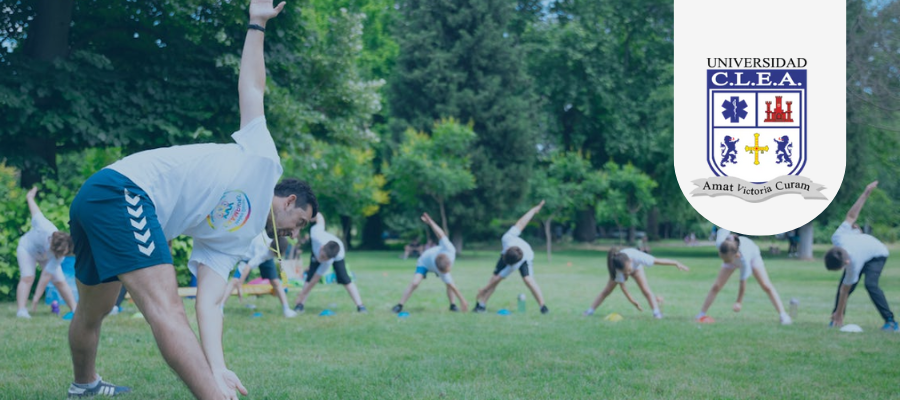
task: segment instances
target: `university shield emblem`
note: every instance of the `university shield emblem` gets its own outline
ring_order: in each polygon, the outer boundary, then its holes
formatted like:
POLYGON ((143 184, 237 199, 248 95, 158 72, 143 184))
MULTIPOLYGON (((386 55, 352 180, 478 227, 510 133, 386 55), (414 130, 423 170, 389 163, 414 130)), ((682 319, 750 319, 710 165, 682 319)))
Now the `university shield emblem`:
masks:
MULTIPOLYGON (((725 70, 713 69, 707 71, 707 147, 708 163, 713 174, 718 177, 733 177, 752 183, 760 184, 785 176, 799 176, 805 166, 807 137, 806 93, 808 85, 806 70, 725 70)), ((822 197, 818 191, 801 191, 795 193, 812 197, 822 197)), ((796 179, 788 179, 801 187, 805 184, 796 179)), ((762 201, 760 197, 747 199, 751 201, 762 201)))
POLYGON ((687 201, 706 219, 718 226, 747 235, 771 235, 795 229, 808 223, 826 209, 841 187, 846 163, 846 75, 845 32, 832 27, 845 25, 846 6, 835 3, 816 8, 814 17, 803 2, 777 2, 777 12, 773 12, 776 2, 747 6, 704 0, 675 0, 674 166, 679 185, 687 201), (724 18, 725 15, 741 15, 737 18, 724 18))

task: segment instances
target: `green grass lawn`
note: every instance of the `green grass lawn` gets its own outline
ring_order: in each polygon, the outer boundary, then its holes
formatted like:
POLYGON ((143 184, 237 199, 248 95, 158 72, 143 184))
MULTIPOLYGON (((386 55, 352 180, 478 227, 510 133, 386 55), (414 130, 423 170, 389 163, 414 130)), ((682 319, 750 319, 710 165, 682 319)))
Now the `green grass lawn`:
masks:
MULTIPOLYGON (((320 284, 309 297, 306 314, 285 320, 275 297, 252 299, 264 316, 256 318, 233 297, 226 307, 224 342, 227 363, 241 378, 253 399, 602 399, 606 398, 709 399, 765 398, 770 399, 898 399, 900 335, 880 332, 881 321, 862 285, 850 299, 846 322, 862 326, 865 333, 849 334, 826 328, 840 274, 827 272, 821 262, 799 262, 782 257, 767 257, 767 269, 786 306, 791 298, 799 299, 799 314, 792 326, 780 326, 776 312, 756 282, 751 277, 741 314, 730 311, 738 289, 736 273, 709 312, 718 323, 704 326, 692 322, 720 266, 713 247, 655 247, 654 256, 680 259, 692 269, 681 273, 673 267, 656 266, 647 271, 652 290, 665 298, 665 320, 654 320, 646 305, 641 314, 617 290, 592 318, 580 316, 606 282, 605 251, 573 250, 555 253, 551 264, 539 253, 534 270, 552 313, 541 316, 530 294, 525 315, 498 316, 498 308, 516 309, 516 295, 528 292, 517 274, 499 286, 484 315, 449 313, 444 285, 431 275, 405 306, 412 316, 402 320, 390 312, 414 274, 415 260, 399 260, 396 253, 350 252, 348 259, 370 314, 359 316, 342 286, 320 284), (619 312, 625 319, 615 324, 602 318, 610 312, 619 312), (334 317, 317 316, 325 307, 336 312, 334 317)), ((66 323, 43 308, 30 320, 15 319, 15 304, 3 304, 0 314, 0 399, 62 398, 72 378, 66 323)), ((102 333, 97 369, 106 380, 135 389, 134 399, 189 399, 191 394, 162 360, 147 324, 126 314, 107 318, 102 333)), ((466 252, 453 267, 454 278, 469 302, 490 277, 498 254, 493 251, 466 252)), ((880 283, 895 311, 900 312, 900 264, 895 256, 886 267, 880 283)), ((628 282, 633 296, 647 304, 633 282, 628 282)), ((184 300, 193 321, 193 300, 184 300)))

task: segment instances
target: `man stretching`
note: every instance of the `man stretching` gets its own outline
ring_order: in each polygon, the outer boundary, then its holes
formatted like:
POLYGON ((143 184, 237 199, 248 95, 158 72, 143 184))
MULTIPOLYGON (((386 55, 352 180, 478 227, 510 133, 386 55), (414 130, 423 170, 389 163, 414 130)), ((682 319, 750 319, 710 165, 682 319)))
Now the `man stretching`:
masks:
POLYGON ((289 178, 278 183, 282 168, 276 148, 265 122, 263 100, 266 81, 263 48, 266 21, 278 15, 286 3, 273 7, 272 0, 252 0, 249 9, 249 23, 241 59, 239 82, 240 130, 231 136, 236 143, 175 146, 135 153, 101 170, 88 179, 77 194, 70 209, 70 223, 76 258, 76 276, 81 300, 68 331, 75 379, 67 391, 70 398, 120 394, 131 390, 102 381, 95 368, 101 324, 115 302, 123 283, 149 324, 163 357, 198 399, 237 399, 236 391, 248 393, 236 375, 226 367, 222 344, 222 314, 219 307, 229 273, 253 240, 265 228, 271 237, 293 235, 317 213, 316 197, 305 183, 289 178), (187 320, 182 300, 178 295, 176 277, 167 241, 180 235, 192 236, 193 248, 188 267, 197 277, 196 311, 200 336, 199 343, 187 320))
POLYGON ((477 300, 474 312, 479 313, 486 311, 486 303, 500 282, 516 270, 520 272, 525 284, 532 293, 539 305, 542 314, 546 314, 550 311, 545 304, 541 291, 533 277, 534 252, 529 244, 520 237, 523 229, 540 210, 544 204, 544 200, 542 202, 530 210, 518 220, 516 224, 503 235, 501 240, 502 250, 493 274, 486 287, 478 291, 477 300))

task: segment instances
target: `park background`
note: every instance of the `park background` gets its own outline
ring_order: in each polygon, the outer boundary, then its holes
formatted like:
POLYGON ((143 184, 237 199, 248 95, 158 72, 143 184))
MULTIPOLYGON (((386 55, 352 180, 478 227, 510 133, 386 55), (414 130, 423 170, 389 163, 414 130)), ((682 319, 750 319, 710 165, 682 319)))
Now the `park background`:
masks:
MULTIPOLYGON (((839 275, 826 272, 820 260, 832 232, 868 181, 881 180, 858 220, 897 253, 900 234, 898 134, 898 3, 894 1, 847 1, 847 167, 844 183, 830 207, 808 227, 815 241, 811 262, 786 257, 786 241, 772 237, 753 238, 761 245, 772 280, 785 302, 800 300, 794 326, 779 326, 772 305, 751 280, 741 314, 730 312, 737 286, 733 278, 709 312, 719 321, 712 326, 691 323, 721 264, 707 238, 711 226, 688 205, 677 185, 672 166, 673 3, 665 1, 462 1, 306 0, 289 2, 285 12, 266 27, 267 76, 266 116, 288 175, 310 181, 332 229, 349 243, 348 261, 371 313, 359 316, 339 285, 323 285, 312 292, 304 316, 282 319, 274 297, 255 298, 261 318, 232 300, 225 306, 225 357, 255 398, 794 398, 897 398, 899 336, 878 332, 881 321, 861 289, 849 302, 848 320, 867 331, 853 336, 825 329, 839 275), (404 244, 427 233, 416 216, 428 210, 447 230, 461 252, 452 274, 469 301, 494 268, 501 233, 541 198, 548 204, 523 233, 537 252, 535 272, 552 312, 542 316, 529 298, 525 315, 517 313, 516 295, 527 291, 515 276, 498 288, 485 316, 448 313, 443 285, 428 279, 406 305, 412 316, 403 320, 389 313, 412 276, 413 262, 397 259, 404 244), (654 292, 665 297, 662 322, 638 311, 615 292, 591 319, 579 317, 606 281, 605 250, 615 244, 630 244, 646 234, 655 256, 679 259, 691 268, 689 274, 658 266, 647 273, 654 292), (694 233, 702 242, 689 248, 680 239, 694 233), (602 319, 613 311, 625 317, 618 324, 602 319), (512 317, 493 314, 498 308, 514 309, 512 317), (332 318, 315 316, 326 308, 337 312, 332 318), (549 242, 554 250, 552 259, 542 251, 549 242)), ((11 0, 0 5, 0 300, 12 300, 18 275, 14 246, 30 225, 24 190, 37 183, 39 205, 50 220, 66 230, 70 202, 83 181, 100 168, 135 151, 178 144, 228 141, 238 126, 237 69, 247 21, 244 1, 172 1, 11 0)), ((0 313, 0 399, 58 398, 72 377, 65 337, 68 325, 43 307, 30 321, 13 318, 15 305, 5 302, 0 313)), ((136 309, 126 304, 127 314, 106 319, 98 364, 104 378, 140 390, 140 398, 187 398, 190 394, 165 365, 144 320, 127 317, 136 309)), ((891 304, 900 304, 900 265, 890 260, 881 281, 891 304)), ((186 286, 190 239, 179 238, 174 245, 179 282, 186 286)), ((193 302, 185 300, 189 318, 193 321, 193 302)))
MULTIPOLYGON (((416 217, 425 210, 436 217, 460 252, 493 244, 523 211, 544 198, 548 205, 524 233, 536 247, 589 243, 609 237, 631 244, 644 234, 651 240, 709 235, 711 227, 683 198, 673 171, 673 2, 654 0, 618 2, 523 0, 449 1, 294 0, 266 32, 267 76, 266 116, 288 176, 303 178, 312 185, 331 224, 351 249, 380 250, 428 235, 416 217)), ((40 185, 39 203, 46 216, 60 228, 67 228, 69 204, 85 178, 117 159, 140 150, 187 143, 228 142, 238 126, 237 82, 240 51, 246 28, 246 9, 243 1, 14 1, 0 5, 0 143, 0 298, 11 299, 18 272, 15 255, 16 240, 30 227, 24 189, 40 185)), ((828 209, 803 234, 824 244, 864 186, 873 179, 881 182, 859 219, 875 236, 892 243, 900 237, 898 129, 898 3, 894 1, 847 1, 847 168, 842 187, 828 209)), ((191 240, 180 238, 173 244, 181 283, 190 280, 185 264, 191 240)))

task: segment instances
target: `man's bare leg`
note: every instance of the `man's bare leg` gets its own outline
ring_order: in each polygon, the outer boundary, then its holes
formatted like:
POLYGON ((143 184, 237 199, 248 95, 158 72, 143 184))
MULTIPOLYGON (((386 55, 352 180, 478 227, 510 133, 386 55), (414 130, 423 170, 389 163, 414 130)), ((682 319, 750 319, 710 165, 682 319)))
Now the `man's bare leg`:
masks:
MULTIPOLYGON (((136 305, 150 325, 161 353, 169 365, 187 385, 195 397, 203 399, 218 398, 224 395, 219 389, 203 350, 187 320, 182 300, 178 295, 174 267, 170 264, 162 264, 151 267, 140 269, 120 275, 119 278, 131 294, 136 305)), ((117 296, 109 295, 110 301, 98 307, 104 315, 108 312, 117 296)), ((76 319, 83 310, 84 303, 76 313, 76 319)), ((70 342, 74 334, 70 328, 70 342)), ((76 372, 81 368, 76 364, 76 372)), ((117 288, 109 292, 118 292, 117 288)), ((99 322, 96 328, 99 334, 99 322)), ((93 346, 96 353, 96 341, 93 346)))
POLYGON ((32 301, 31 308, 31 312, 36 312, 37 306, 41 297, 42 297, 53 275, 45 272, 47 271, 42 271, 41 275, 38 282, 32 301))
POLYGON ((487 301, 491 296, 496 288, 503 279, 503 278, 498 275, 492 275, 487 285, 483 289, 479 290, 476 300, 481 304, 486 305, 487 301))
POLYGON ((316 273, 310 281, 305 283, 297 297, 294 305, 300 304, 304 304, 309 294, 313 288, 317 285, 322 276, 316 273))
POLYGON ((30 291, 32 285, 35 277, 33 276, 25 276, 20 278, 17 288, 17 295, 16 295, 18 310, 22 310, 26 309, 28 298, 30 291))
POLYGON ((101 325, 103 320, 115 303, 121 284, 117 282, 108 283, 92 286, 83 285, 81 282, 77 282, 82 302, 82 306, 77 309, 71 322, 68 336, 74 371, 74 382, 83 384, 95 381, 97 376, 95 368, 96 357, 101 325))
POLYGON ((722 268, 719 273, 713 285, 710 290, 706 299, 703 304, 701 311, 701 315, 705 315, 708 310, 719 292, 724 286, 727 282, 729 278, 734 271, 734 269, 728 268, 722 268))
MULTIPOLYGON (((72 312, 76 311, 77 306, 77 302, 75 301, 73 293, 71 289, 65 280, 60 281, 54 281, 54 285, 56 286, 58 292, 72 312)), ((107 314, 109 311, 107 309, 107 314)), ((115 304, 115 302, 112 303, 115 304)))
POLYGON ((525 284, 529 289, 532 293, 536 300, 540 306, 544 306, 545 304, 540 288, 531 275, 522 278, 525 284))
POLYGON ((281 280, 276 278, 277 279, 270 279, 271 284, 276 293, 276 295, 279 299, 282 305, 283 311, 286 317, 293 317, 297 315, 293 311, 289 305, 287 297, 281 280))
POLYGON ((400 305, 404 305, 410 297, 413 292, 418 286, 424 278, 423 274, 416 273, 412 281, 404 293, 400 302, 399 303, 400 305))
POLYGON ((660 310, 657 298, 652 292, 649 286, 644 270, 640 268, 633 276, 640 290, 647 300, 650 306, 655 318, 663 318, 660 310))
POLYGON ((454 304, 454 302, 455 296, 451 287, 452 286, 447 285, 446 292, 447 290, 447 294, 449 301, 450 304, 454 304))
POLYGON ((354 282, 352 282, 344 286, 353 301, 356 305, 358 307, 363 305, 358 289, 354 282))

